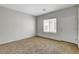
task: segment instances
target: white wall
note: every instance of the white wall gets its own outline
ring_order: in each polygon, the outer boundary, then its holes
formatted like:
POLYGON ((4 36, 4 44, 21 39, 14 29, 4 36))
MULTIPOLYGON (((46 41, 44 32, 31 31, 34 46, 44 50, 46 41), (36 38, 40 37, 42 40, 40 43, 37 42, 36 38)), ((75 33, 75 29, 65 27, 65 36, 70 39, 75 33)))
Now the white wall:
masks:
POLYGON ((0 44, 1 44, 9 42, 18 40, 30 37, 35 35, 35 17, 31 16, 32 15, 25 14, 21 12, 15 11, 7 8, 1 7, 0 8, 0 44))
MULTIPOLYGON (((63 18, 64 21, 68 21, 62 17, 73 17, 73 16, 76 17, 76 6, 73 7, 67 8, 65 9, 53 12, 43 15, 37 17, 37 36, 49 37, 48 38, 57 39, 57 40, 62 40, 62 37, 61 37, 61 26, 62 26, 62 20, 61 19, 63 18), (45 33, 43 32, 43 21, 45 19, 55 18, 56 17, 57 18, 57 33, 56 34, 53 34, 53 33, 45 33)), ((77 44, 77 37, 74 40, 73 39, 67 40, 68 41, 73 43, 76 43, 77 44)), ((76 31, 76 35, 75 36, 77 36, 77 31, 76 31)), ((76 20, 76 18, 73 19, 76 20)), ((63 41, 66 41, 66 40, 63 40, 63 41)), ((72 26, 73 27, 73 26, 72 26)), ((68 29, 68 28, 67 28, 68 29)), ((71 36, 70 37, 71 37, 71 36)))

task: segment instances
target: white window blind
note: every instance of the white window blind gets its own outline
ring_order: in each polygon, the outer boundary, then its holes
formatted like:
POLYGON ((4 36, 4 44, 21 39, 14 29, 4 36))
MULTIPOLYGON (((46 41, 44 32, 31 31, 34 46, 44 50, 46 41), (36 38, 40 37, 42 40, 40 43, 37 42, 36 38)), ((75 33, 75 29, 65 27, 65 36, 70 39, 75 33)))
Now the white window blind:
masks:
POLYGON ((57 31, 56 26, 56 18, 51 19, 45 20, 44 19, 43 26, 43 31, 45 32, 56 33, 56 29, 57 31))
POLYGON ((44 20, 44 24, 43 22, 44 26, 43 29, 44 27, 44 32, 49 32, 49 20, 44 20))

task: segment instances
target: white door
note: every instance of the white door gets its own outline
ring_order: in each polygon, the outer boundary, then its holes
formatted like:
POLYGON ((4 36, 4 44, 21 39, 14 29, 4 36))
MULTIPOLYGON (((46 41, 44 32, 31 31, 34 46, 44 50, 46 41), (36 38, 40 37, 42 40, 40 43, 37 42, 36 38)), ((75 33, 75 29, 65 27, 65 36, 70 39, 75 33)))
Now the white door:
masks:
POLYGON ((76 43, 77 36, 77 32, 76 27, 77 29, 76 20, 75 16, 68 16, 66 17, 61 17, 61 39, 64 41, 75 43, 76 43))

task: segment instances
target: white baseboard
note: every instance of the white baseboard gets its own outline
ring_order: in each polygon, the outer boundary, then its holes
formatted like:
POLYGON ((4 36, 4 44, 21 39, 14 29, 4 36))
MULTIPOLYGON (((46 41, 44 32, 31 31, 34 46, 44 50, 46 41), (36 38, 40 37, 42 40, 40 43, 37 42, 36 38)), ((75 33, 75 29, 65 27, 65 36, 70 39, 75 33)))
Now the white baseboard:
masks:
POLYGON ((13 40, 5 41, 0 42, 0 45, 9 43, 14 42, 20 40, 27 39, 35 36, 33 35, 31 36, 30 36, 18 39, 14 40, 16 39, 13 40))

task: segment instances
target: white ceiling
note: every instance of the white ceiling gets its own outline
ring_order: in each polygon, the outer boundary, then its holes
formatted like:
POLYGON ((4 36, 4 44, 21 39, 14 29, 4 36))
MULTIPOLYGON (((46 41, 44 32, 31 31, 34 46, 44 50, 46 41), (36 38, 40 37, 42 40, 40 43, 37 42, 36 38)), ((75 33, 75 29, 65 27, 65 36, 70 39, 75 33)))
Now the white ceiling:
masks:
POLYGON ((15 10, 29 14, 34 15, 32 16, 37 16, 48 13, 49 12, 51 12, 62 9, 74 6, 74 4, 5 4, 1 5, 1 6, 9 8, 15 10))

